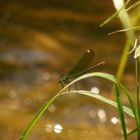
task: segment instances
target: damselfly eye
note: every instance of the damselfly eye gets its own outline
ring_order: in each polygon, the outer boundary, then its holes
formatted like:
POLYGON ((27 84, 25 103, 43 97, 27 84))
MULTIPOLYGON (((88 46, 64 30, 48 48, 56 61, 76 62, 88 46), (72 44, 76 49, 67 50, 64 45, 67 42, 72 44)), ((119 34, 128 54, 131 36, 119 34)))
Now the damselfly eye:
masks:
POLYGON ((62 80, 57 81, 60 83, 62 83, 62 80))

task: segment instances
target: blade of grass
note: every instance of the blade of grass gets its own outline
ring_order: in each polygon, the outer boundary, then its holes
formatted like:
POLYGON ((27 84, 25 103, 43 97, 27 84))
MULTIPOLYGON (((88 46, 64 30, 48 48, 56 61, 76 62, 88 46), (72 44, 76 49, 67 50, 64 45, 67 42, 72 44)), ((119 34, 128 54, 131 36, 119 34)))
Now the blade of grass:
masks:
MULTIPOLYGON (((139 94, 139 89, 138 76, 138 58, 136 58, 135 61, 135 67, 136 81, 136 95, 137 103, 137 107, 139 118, 140 120, 140 113, 139 109, 140 105, 139 94)), ((138 129, 139 130, 137 136, 139 140, 140 138, 140 130, 138 129)))
POLYGON ((127 135, 129 136, 136 132, 137 132, 137 128, 133 129, 135 130, 130 131, 127 135))
MULTIPOLYGON (((101 95, 94 94, 93 92, 82 90, 72 90, 68 92, 64 92, 64 94, 73 94, 73 93, 82 95, 92 97, 90 98, 94 98, 103 102, 116 108, 118 108, 117 103, 115 101, 108 99, 101 95)), ((125 106, 123 106, 123 109, 125 113, 134 118, 134 117, 133 113, 131 109, 125 106)))
POLYGON ((119 82, 119 84, 122 89, 126 95, 128 99, 132 110, 135 117, 135 119, 137 127, 137 134, 139 138, 140 136, 140 120, 138 110, 133 100, 132 101, 132 97, 131 97, 129 92, 127 88, 119 82))
POLYGON ((46 104, 43 104, 43 105, 40 109, 36 114, 30 123, 25 130, 20 138, 20 140, 26 140, 30 133, 33 128, 44 112, 48 107, 48 106, 52 101, 52 99, 49 100, 44 103, 46 104))
MULTIPOLYGON (((132 135, 133 133, 137 132, 137 128, 131 131, 127 134, 128 137, 132 135)), ((123 140, 123 138, 119 139, 122 140, 123 140)))
MULTIPOLYGON (((120 14, 125 10, 125 6, 121 11, 122 12, 119 12, 118 16, 124 28, 128 28, 132 27, 131 23, 130 18, 127 12, 123 13, 125 14, 120 14)), ((129 31, 127 32, 126 33, 127 37, 131 45, 133 45, 133 44, 135 40, 135 33, 133 31, 129 31)), ((120 10, 121 6, 123 4, 124 2, 124 0, 113 0, 115 8, 117 9, 115 10, 120 10), (122 4, 120 4, 118 3, 122 3, 122 4)))
POLYGON ((139 45, 135 47, 135 52, 134 57, 135 59, 140 57, 140 45, 139 45))
POLYGON ((36 114, 25 130, 22 135, 21 134, 20 140, 26 140, 28 137, 31 131, 37 122, 41 117, 46 110, 49 106, 51 104, 55 101, 55 99, 61 95, 62 95, 62 93, 60 94, 56 94, 56 95, 45 102, 40 109, 36 114))
POLYGON ((136 2, 128 8, 123 12, 120 14, 124 14, 122 13, 127 12, 132 9, 136 7, 140 4, 140 1, 138 1, 136 2))
POLYGON ((130 31, 135 30, 140 30, 140 26, 133 26, 133 27, 122 29, 115 31, 114 31, 110 33, 108 33, 108 35, 112 35, 118 33, 130 31))
POLYGON ((118 108, 119 117, 120 119, 123 132, 124 139, 127 140, 128 140, 127 132, 126 127, 125 118, 123 108, 123 104, 121 98, 120 92, 117 84, 115 84, 115 89, 117 102, 118 108))
POLYGON ((102 27, 106 24, 108 23, 116 17, 117 17, 122 10, 127 6, 130 1, 131 0, 127 0, 125 4, 118 10, 112 15, 108 18, 101 24, 100 23, 100 27, 102 27))

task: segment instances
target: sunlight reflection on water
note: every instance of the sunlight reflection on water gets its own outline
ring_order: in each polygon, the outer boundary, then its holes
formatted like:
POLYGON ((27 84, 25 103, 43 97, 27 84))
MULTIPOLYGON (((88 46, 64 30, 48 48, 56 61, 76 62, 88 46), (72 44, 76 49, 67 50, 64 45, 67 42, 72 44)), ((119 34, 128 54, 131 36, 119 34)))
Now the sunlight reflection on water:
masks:
POLYGON ((106 122, 107 118, 105 110, 101 109, 99 109, 97 113, 98 116, 100 121, 102 122, 106 122))
POLYGON ((10 98, 16 98, 17 96, 17 91, 15 90, 10 90, 9 93, 10 98))
POLYGON ((54 126, 50 124, 46 124, 45 127, 45 131, 49 133, 53 132, 52 131, 56 133, 61 133, 63 129, 62 125, 59 124, 55 124, 54 126))
POLYGON ((92 93, 95 94, 100 94, 100 91, 98 87, 92 87, 91 90, 92 93))
POLYGON ((112 116, 111 121, 113 124, 117 124, 118 122, 118 118, 114 117, 113 118, 112 116))

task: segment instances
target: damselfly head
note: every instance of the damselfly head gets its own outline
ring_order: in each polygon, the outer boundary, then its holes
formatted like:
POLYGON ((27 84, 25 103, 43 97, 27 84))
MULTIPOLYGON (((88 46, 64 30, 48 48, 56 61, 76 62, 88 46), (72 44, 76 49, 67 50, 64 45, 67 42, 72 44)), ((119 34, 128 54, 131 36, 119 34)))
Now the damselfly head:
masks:
POLYGON ((62 86, 63 87, 64 87, 64 83, 68 80, 68 76, 66 75, 64 75, 62 79, 59 80, 59 82, 62 86))
POLYGON ((60 83, 62 87, 64 87, 64 83, 63 79, 60 79, 59 81, 59 85, 60 83))

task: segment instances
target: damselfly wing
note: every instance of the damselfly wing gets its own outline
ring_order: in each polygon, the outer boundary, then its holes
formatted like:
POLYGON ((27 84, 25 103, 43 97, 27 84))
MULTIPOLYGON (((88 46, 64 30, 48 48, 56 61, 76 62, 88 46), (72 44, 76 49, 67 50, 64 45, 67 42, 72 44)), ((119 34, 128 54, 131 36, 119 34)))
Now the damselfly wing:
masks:
POLYGON ((94 52, 91 50, 86 50, 85 52, 80 58, 77 63, 76 63, 68 74, 68 76, 73 77, 73 76, 78 74, 82 72, 83 71, 88 68, 88 67, 91 63, 93 59, 94 55, 94 52))
POLYGON ((104 61, 99 63, 96 65, 92 67, 88 68, 88 67, 91 63, 94 57, 94 53, 93 50, 86 50, 85 52, 80 58, 70 71, 68 74, 64 75, 62 79, 59 81, 62 85, 63 87, 64 83, 68 83, 70 79, 75 78, 84 74, 92 70, 98 66, 104 63, 104 61))

